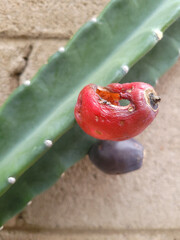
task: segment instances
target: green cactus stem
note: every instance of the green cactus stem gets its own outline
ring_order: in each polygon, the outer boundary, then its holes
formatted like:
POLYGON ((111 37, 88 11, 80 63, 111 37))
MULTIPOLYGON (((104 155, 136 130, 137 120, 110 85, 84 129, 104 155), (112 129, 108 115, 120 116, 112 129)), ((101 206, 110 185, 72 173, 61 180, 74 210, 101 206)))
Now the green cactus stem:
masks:
MULTIPOLYGON (((22 210, 29 202, 34 197, 52 185, 61 175, 65 170, 74 164, 85 155, 90 147, 96 140, 87 135, 75 123, 75 126, 62 136, 47 153, 43 156, 19 178, 16 182, 5 194, 0 197, 0 226, 4 224, 7 220, 22 210)), ((152 50, 137 63, 134 66, 127 75, 123 78, 121 82, 126 82, 139 79, 147 82, 155 84, 158 78, 176 62, 179 56, 180 40, 180 20, 178 20, 165 32, 163 40, 158 43, 152 50)))
POLYGON ((65 48, 62 48, 49 59, 48 64, 44 65, 33 78, 30 85, 26 82, 13 92, 13 93, 5 103, 0 110, 0 185, 0 196, 8 190, 15 181, 9 181, 9 178, 16 180, 43 155, 56 140, 65 134, 75 123, 73 113, 74 107, 79 91, 86 85, 91 82, 101 85, 106 85, 111 82, 120 80, 128 70, 132 66, 151 49, 155 46, 158 41, 162 38, 164 32, 178 17, 180 13, 180 0, 150 0, 152 1, 138 0, 134 1, 128 0, 112 0, 103 12, 97 19, 93 19, 84 25, 75 35, 65 48), (46 140, 50 140, 52 144, 48 145, 46 140))

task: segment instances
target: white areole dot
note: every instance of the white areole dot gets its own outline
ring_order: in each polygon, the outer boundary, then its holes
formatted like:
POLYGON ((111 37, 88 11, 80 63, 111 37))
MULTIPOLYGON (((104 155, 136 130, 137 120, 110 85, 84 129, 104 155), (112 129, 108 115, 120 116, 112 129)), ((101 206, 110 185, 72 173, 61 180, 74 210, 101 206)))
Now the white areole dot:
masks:
POLYGON ((27 206, 30 206, 32 203, 32 201, 29 201, 27 204, 27 206))
POLYGON ((8 181, 10 184, 14 184, 16 182, 16 178, 12 177, 10 177, 9 176, 8 181))
POLYGON ((129 67, 127 65, 123 65, 122 68, 123 71, 126 75, 129 71, 129 67))
POLYGON ((65 48, 64 47, 60 47, 58 51, 61 52, 65 52, 65 48))
POLYGON ((44 143, 47 147, 52 147, 53 143, 51 140, 45 140, 44 143))
POLYGON ((163 37, 163 32, 161 30, 157 29, 156 28, 153 32, 157 41, 160 41, 163 37))
POLYGON ((30 86, 31 82, 30 80, 26 80, 22 83, 26 86, 30 86))
POLYGON ((95 17, 94 17, 90 20, 93 22, 97 22, 97 18, 95 17))
POLYGON ((62 179, 65 175, 65 173, 62 173, 61 176, 62 179))

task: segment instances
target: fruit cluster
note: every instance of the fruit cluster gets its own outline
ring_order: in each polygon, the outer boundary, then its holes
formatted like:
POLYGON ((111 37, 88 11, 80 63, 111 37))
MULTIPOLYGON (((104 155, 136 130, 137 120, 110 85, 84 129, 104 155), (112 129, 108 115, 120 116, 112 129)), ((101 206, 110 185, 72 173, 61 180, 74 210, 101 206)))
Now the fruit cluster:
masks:
POLYGON ((111 84, 106 87, 101 87, 94 84, 90 84, 83 88, 79 95, 75 108, 75 118, 80 127, 88 134, 95 138, 109 141, 98 143, 101 145, 95 145, 90 152, 90 158, 95 164, 106 172, 111 173, 123 173, 140 167, 142 159, 142 148, 136 149, 134 143, 135 140, 124 141, 129 139, 141 133, 155 118, 158 112, 158 103, 160 100, 152 86, 146 83, 140 82, 124 83, 126 84, 115 83, 111 84), (121 104, 121 100, 125 100, 124 99, 129 101, 129 105, 123 106, 121 104), (140 162, 136 161, 141 154, 140 162), (113 142, 115 141, 123 141, 125 142, 113 142), (101 148, 105 149, 102 152, 101 148), (135 158, 137 154, 138 158, 135 158), (126 155, 126 161, 124 160, 126 155))

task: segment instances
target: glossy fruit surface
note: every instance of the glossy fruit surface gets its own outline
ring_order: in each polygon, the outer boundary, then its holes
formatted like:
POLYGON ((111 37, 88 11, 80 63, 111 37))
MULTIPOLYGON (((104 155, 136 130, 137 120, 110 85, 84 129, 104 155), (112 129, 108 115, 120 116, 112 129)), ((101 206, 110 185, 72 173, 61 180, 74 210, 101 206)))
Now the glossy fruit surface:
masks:
POLYGON ((140 143, 133 139, 128 139, 130 140, 118 141, 99 141, 95 144, 93 146, 90 150, 89 153, 89 157, 92 163, 93 163, 101 170, 106 173, 111 174, 118 174, 127 173, 138 169, 142 166, 143 158, 143 152, 144 148, 143 147, 140 143))
POLYGON ((156 116, 158 112, 158 103, 160 100, 152 86, 146 83, 140 82, 134 82, 132 83, 124 83, 126 84, 115 83, 111 84, 106 87, 101 87, 94 84, 90 84, 83 88, 79 95, 75 108, 75 117, 77 122, 82 129, 88 134, 96 138, 103 140, 111 140, 116 141, 125 140, 134 137, 140 133, 153 121, 156 116), (129 104, 126 106, 121 106, 119 102, 123 99, 129 100, 129 104))

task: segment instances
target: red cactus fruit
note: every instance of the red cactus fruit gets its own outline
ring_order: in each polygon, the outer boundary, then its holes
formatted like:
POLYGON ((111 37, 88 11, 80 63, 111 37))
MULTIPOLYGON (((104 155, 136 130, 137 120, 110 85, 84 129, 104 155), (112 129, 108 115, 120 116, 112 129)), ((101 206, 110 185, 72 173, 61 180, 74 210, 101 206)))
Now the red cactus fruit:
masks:
POLYGON ((119 141, 128 139, 134 137, 140 133, 153 121, 156 116, 158 112, 158 103, 160 100, 152 86, 146 83, 140 82, 134 82, 132 83, 124 83, 126 84, 115 83, 111 84, 106 87, 101 87, 94 84, 90 84, 84 87, 80 93, 75 107, 75 117, 77 122, 82 129, 88 134, 95 138, 103 140, 108 140, 119 141), (123 98, 131 102, 126 106, 121 106, 120 102, 123 98))

